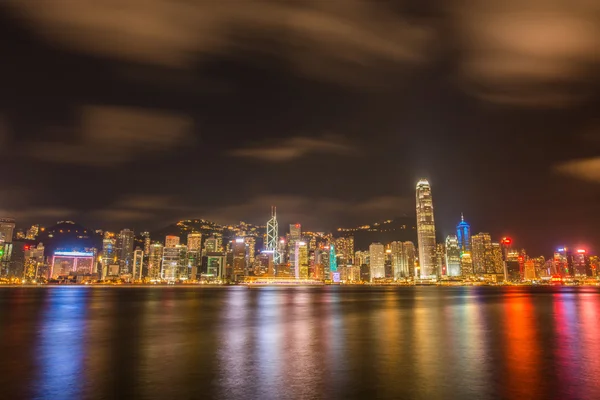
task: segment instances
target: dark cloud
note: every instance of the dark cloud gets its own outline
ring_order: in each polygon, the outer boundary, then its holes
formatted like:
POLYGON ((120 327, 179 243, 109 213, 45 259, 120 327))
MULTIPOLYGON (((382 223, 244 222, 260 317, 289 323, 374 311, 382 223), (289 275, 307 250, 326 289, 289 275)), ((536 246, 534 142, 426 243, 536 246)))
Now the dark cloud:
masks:
POLYGON ((210 217, 224 223, 265 221, 271 205, 277 205, 282 222, 300 222, 309 229, 334 229, 414 213, 414 185, 419 178, 428 177, 432 183, 438 231, 451 234, 463 211, 476 231, 488 231, 495 237, 507 234, 535 254, 569 241, 600 242, 594 220, 600 188, 598 181, 598 41, 598 2, 549 0, 492 2, 474 0, 382 2, 326 1, 235 2, 134 0, 126 2, 98 0, 27 2, 12 0, 0 4, 0 33, 5 38, 3 56, 11 62, 0 63, 0 166, 5 173, 0 192, 0 213, 17 217, 20 225, 70 218, 91 227, 153 229, 180 218, 210 217))
POLYGON ((31 156, 42 160, 60 163, 89 165, 94 166, 107 166, 130 161, 138 155, 168 151, 192 140, 191 132, 192 122, 186 117, 161 111, 132 108, 98 106, 94 107, 84 107, 81 113, 81 131, 76 133, 75 144, 71 138, 67 143, 45 142, 36 143, 27 148, 31 156))
POLYGON ((229 154, 234 157, 248 158, 261 160, 271 162, 283 162, 297 159, 312 153, 323 154, 332 154, 345 155, 358 154, 358 150, 354 147, 342 136, 330 135, 318 138, 302 137, 294 137, 273 143, 272 141, 254 145, 251 147, 231 150, 229 154))

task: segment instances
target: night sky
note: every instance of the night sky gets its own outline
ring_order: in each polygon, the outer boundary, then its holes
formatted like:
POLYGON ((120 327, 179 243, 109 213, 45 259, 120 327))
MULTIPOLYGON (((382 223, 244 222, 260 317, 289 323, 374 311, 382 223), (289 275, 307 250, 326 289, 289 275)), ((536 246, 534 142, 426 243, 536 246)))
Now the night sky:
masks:
POLYGON ((425 1, 262 1, 48 0, 41 2, 6 0, 0 6, 0 147, 3 176, 0 188, 0 216, 14 216, 19 227, 70 218, 88 227, 154 229, 183 218, 206 218, 222 223, 266 223, 271 205, 277 205, 280 224, 300 222, 309 230, 331 230, 415 213, 414 189, 418 178, 427 177, 432 186, 439 237, 452 233, 462 211, 475 232, 490 232, 496 240, 502 235, 512 235, 517 246, 527 248, 532 255, 548 254, 558 245, 586 246, 600 252, 600 51, 600 2, 589 0, 563 1, 506 1, 494 6, 483 0, 425 1))

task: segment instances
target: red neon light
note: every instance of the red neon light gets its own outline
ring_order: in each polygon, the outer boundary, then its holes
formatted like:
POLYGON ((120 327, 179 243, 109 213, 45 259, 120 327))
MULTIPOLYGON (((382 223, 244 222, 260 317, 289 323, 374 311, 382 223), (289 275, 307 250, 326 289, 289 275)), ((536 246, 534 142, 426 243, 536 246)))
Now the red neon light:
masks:
POLYGON ((578 248, 577 253, 582 254, 586 253, 586 250, 584 249, 579 249, 578 248))
POLYGON ((502 243, 506 245, 508 245, 512 243, 512 239, 510 238, 506 237, 502 239, 502 243))

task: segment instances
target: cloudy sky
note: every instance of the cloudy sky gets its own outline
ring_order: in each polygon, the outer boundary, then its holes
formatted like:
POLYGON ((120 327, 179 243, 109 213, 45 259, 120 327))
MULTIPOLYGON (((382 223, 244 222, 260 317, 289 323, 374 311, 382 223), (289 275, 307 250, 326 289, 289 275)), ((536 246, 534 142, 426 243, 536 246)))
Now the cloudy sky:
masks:
POLYGON ((3 56, 0 65, 0 149, 3 177, 0 192, 0 214, 17 218, 20 225, 71 218, 91 227, 151 229, 181 218, 206 217, 226 224, 242 220, 258 223, 266 221, 271 204, 277 205, 282 222, 300 222, 309 228, 325 230, 414 213, 414 185, 421 176, 432 182, 439 236, 452 232, 462 210, 475 231, 487 231, 496 237, 508 233, 534 253, 549 253, 556 244, 587 245, 600 251, 600 113, 599 88, 600 4, 591 0, 507 0, 494 5, 484 0, 406 1, 264 1, 48 0, 41 2, 5 1, 0 4, 0 44, 3 56))

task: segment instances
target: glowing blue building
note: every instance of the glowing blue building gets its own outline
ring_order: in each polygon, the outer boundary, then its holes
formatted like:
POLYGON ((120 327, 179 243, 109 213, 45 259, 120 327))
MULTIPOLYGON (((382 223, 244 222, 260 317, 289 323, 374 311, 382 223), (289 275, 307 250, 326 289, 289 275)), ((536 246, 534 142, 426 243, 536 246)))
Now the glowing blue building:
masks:
POLYGON ((458 247, 461 254, 467 252, 471 252, 471 228, 469 224, 464 220, 464 216, 461 212, 461 222, 457 225, 457 229, 458 247))

